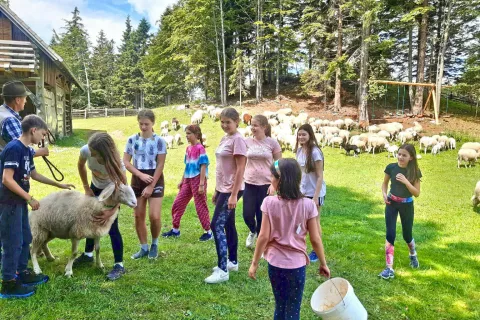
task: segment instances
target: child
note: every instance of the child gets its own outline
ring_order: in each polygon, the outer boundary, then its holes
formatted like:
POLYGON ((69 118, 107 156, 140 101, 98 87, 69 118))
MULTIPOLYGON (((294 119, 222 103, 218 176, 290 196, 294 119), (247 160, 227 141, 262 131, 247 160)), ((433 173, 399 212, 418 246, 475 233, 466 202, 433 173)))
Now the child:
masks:
POLYGON ((185 211, 186 207, 193 196, 198 217, 205 232, 199 239, 199 241, 207 241, 213 238, 210 228, 210 220, 206 197, 208 169, 209 161, 204 147, 202 143, 202 133, 199 125, 189 125, 186 129, 186 139, 191 144, 187 148, 184 162, 186 166, 184 173, 178 187, 180 190, 174 201, 172 208, 172 215, 173 229, 168 232, 162 234, 163 237, 180 237, 180 221, 185 211))
POLYGON ((48 277, 42 274, 36 275, 27 269, 29 253, 29 248, 32 238, 28 218, 28 211, 27 204, 31 206, 32 210, 37 210, 41 204, 29 193, 30 189, 29 179, 31 178, 41 183, 64 189, 75 188, 69 184, 61 184, 44 177, 36 171, 29 145, 38 144, 47 133, 47 126, 41 118, 35 115, 29 115, 21 122, 22 134, 19 139, 13 140, 7 144, 0 156, 0 233, 3 247, 2 264, 2 277, 1 298, 24 298, 33 295, 35 291, 34 286, 48 281, 48 277))
POLYGON ((251 125, 253 137, 245 140, 247 147, 247 162, 245 170, 245 188, 243 198, 243 218, 250 231, 246 241, 246 248, 252 248, 254 244, 255 238, 259 233, 262 221, 262 214, 260 207, 268 192, 270 185, 270 167, 274 160, 279 160, 282 156, 282 151, 280 146, 276 139, 271 139, 271 129, 267 118, 262 115, 255 115, 251 121, 251 125))
POLYGON ((382 185, 382 191, 385 204, 386 240, 385 247, 386 267, 378 276, 384 279, 394 278, 393 262, 394 256, 394 244, 396 233, 396 221, 399 213, 402 225, 403 238, 406 242, 409 248, 410 266, 414 268, 419 268, 419 263, 415 247, 415 242, 412 234, 414 215, 414 211, 413 196, 418 197, 420 193, 420 180, 422 176, 418 166, 415 149, 413 145, 409 144, 404 144, 399 149, 397 155, 398 162, 386 165, 384 181, 382 185), (389 180, 391 182, 390 191, 387 195, 389 180))
POLYGON ((264 201, 261 207, 264 216, 253 259, 249 271, 249 275, 252 279, 256 279, 256 273, 260 257, 263 252, 268 263, 268 271, 273 293, 275 298, 275 310, 274 319, 300 319, 300 310, 305 281, 305 270, 309 260, 306 250, 306 235, 310 233, 310 241, 320 260, 319 273, 329 279, 330 271, 326 263, 322 241, 317 218, 318 214, 317 208, 311 200, 304 198, 300 190, 300 184, 302 177, 302 173, 298 163, 293 159, 279 159, 271 167, 271 183, 278 196, 268 196, 264 201))
MULTIPOLYGON (((127 180, 125 174, 126 169, 120 157, 114 141, 110 135, 101 131, 92 135, 87 144, 80 149, 80 154, 77 166, 80 177, 82 181, 86 196, 99 196, 103 189, 113 182, 116 184, 126 184, 127 180), (88 177, 86 168, 87 164, 92 174, 91 184, 88 183, 88 177)), ((123 240, 118 225, 118 216, 113 223, 109 232, 111 242, 115 261, 113 268, 107 276, 108 280, 115 280, 121 277, 125 272, 123 264, 123 240)), ((93 262, 94 239, 86 239, 85 252, 74 261, 74 265, 76 265, 93 262)), ((104 210, 102 216, 97 219, 100 223, 108 219, 114 214, 118 206, 108 210, 104 210)))
POLYGON ((235 225, 235 210, 238 199, 242 196, 244 187, 243 183, 243 179, 246 161, 246 145, 244 139, 237 130, 240 119, 238 112, 233 108, 227 108, 222 111, 220 118, 222 130, 227 134, 221 139, 219 147, 216 150, 216 187, 212 200, 215 205, 214 215, 212 221, 212 227, 216 248, 218 260, 217 267, 213 267, 213 274, 205 279, 205 283, 219 283, 229 280, 229 271, 238 271, 237 251, 238 247, 238 237, 235 225), (227 247, 229 260, 227 263, 227 247))
POLYGON ((141 132, 130 137, 126 146, 123 161, 128 171, 132 173, 132 178, 131 185, 137 197, 137 206, 134 211, 136 232, 141 244, 141 249, 130 258, 136 259, 147 257, 155 260, 158 256, 158 239, 161 228, 161 209, 164 192, 164 177, 163 172, 166 155, 166 144, 163 138, 156 135, 153 131, 153 127, 155 123, 155 115, 150 109, 143 109, 138 114, 137 118, 141 132), (145 221, 147 200, 149 204, 150 229, 152 236, 152 244, 149 251, 147 239, 147 230, 145 221), (133 164, 130 162, 133 157, 133 164))
MULTIPOLYGON (((323 153, 318 145, 312 128, 310 124, 305 124, 300 126, 297 135, 297 141, 295 149, 296 155, 296 159, 301 166, 302 174, 300 189, 304 196, 313 200, 319 212, 318 218, 320 221, 321 207, 323 206, 326 193, 326 184, 323 178, 324 164, 324 158, 323 153)), ((310 261, 314 262, 318 261, 318 257, 315 251, 312 251, 309 255, 310 261)))

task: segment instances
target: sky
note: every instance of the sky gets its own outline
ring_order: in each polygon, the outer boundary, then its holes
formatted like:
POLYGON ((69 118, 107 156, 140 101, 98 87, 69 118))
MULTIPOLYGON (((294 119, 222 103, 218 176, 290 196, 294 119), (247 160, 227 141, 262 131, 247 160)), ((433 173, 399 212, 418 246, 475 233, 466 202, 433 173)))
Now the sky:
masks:
POLYGON ((133 26, 136 27, 141 18, 145 17, 152 26, 152 32, 158 30, 157 22, 164 11, 168 6, 179 0, 10 0, 10 8, 31 28, 48 44, 51 40, 54 28, 59 33, 63 32, 62 28, 65 24, 64 19, 70 19, 73 11, 76 6, 80 11, 80 16, 89 35, 91 43, 95 45, 99 31, 103 29, 109 39, 113 39, 118 47, 125 27, 125 21, 128 15, 131 17, 133 26))

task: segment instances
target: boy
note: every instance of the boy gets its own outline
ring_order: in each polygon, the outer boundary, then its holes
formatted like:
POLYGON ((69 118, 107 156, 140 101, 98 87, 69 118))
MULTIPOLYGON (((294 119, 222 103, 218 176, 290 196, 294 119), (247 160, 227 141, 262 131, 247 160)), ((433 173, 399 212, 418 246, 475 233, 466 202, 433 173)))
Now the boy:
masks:
POLYGON ((71 189, 73 185, 57 183, 43 176, 36 172, 32 154, 29 149, 29 145, 39 143, 47 132, 47 126, 41 118, 35 115, 29 115, 21 122, 22 132, 21 137, 8 143, 0 156, 0 238, 3 245, 2 266, 2 282, 0 297, 5 298, 25 298, 35 294, 35 285, 48 282, 48 277, 42 274, 36 275, 27 268, 29 249, 32 237, 28 220, 28 211, 27 204, 34 210, 38 210, 40 203, 29 194, 30 188, 29 177, 39 182, 65 189, 71 189))

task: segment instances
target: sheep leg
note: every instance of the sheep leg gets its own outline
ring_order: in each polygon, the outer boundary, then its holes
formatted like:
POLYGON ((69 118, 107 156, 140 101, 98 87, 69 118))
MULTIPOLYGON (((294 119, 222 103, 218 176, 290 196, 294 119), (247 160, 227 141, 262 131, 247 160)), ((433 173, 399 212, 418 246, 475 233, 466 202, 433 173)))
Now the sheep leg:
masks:
POLYGON ((47 260, 47 261, 51 262, 55 260, 55 257, 54 257, 49 249, 48 244, 48 242, 45 242, 42 248, 47 260))
POLYGON ((42 272, 41 268, 40 268, 38 263, 37 256, 38 248, 35 247, 37 246, 32 246, 31 251, 31 258, 33 269, 36 275, 37 274, 41 274, 42 272))
POLYGON ((80 240, 76 239, 71 239, 72 243, 72 253, 70 258, 66 266, 65 271, 65 276, 70 277, 73 275, 72 267, 78 251, 78 247, 80 240))
POLYGON ((96 254, 96 264, 98 268, 104 269, 104 266, 102 262, 101 263, 100 254, 100 238, 98 237, 94 239, 94 242, 96 254))

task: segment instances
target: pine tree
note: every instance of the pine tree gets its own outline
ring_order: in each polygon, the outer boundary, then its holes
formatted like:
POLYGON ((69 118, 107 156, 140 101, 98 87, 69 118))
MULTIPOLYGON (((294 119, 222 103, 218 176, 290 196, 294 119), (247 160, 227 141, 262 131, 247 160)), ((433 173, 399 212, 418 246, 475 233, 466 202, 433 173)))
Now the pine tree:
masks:
POLYGON ((111 107, 113 104, 112 79, 115 69, 115 65, 114 40, 108 40, 103 30, 101 30, 97 38, 97 45, 93 48, 93 52, 91 60, 91 65, 90 80, 92 92, 92 105, 97 106, 107 106, 111 107))

